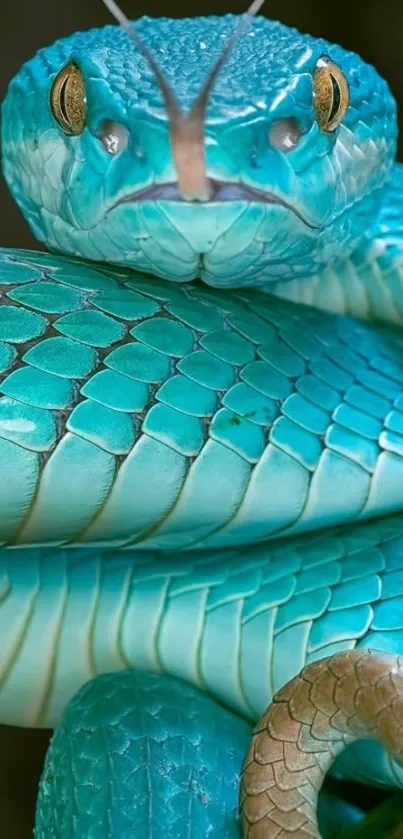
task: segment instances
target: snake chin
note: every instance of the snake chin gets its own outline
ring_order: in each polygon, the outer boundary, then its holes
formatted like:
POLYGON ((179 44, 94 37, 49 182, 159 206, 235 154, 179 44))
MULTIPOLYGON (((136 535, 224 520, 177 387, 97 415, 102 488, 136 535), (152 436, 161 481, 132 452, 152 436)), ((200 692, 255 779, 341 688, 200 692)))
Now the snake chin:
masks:
POLYGON ((182 201, 175 182, 154 183, 143 189, 125 193, 105 214, 101 223, 91 234, 93 241, 109 242, 119 247, 118 263, 179 282, 201 279, 209 285, 217 287, 256 286, 257 275, 265 283, 292 277, 299 271, 304 274, 310 269, 318 237, 322 236, 322 230, 311 225, 298 206, 288 205, 287 199, 262 190, 257 197, 253 188, 236 183, 214 181, 212 199, 204 202, 182 201))

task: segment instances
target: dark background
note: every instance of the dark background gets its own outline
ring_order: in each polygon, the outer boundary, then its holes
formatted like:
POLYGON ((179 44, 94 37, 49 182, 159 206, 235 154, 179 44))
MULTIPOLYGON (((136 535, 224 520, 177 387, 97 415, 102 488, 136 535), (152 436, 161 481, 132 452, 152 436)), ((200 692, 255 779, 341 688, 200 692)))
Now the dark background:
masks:
MULTIPOLYGON (((352 0, 348 3, 343 0, 267 0, 263 13, 302 30, 322 36, 360 53, 364 59, 374 64, 389 83, 398 101, 403 104, 403 4, 395 0, 352 0)), ((110 17, 99 0, 3 0, 0 10, 0 99, 4 98, 8 82, 23 62, 32 56, 37 49, 77 29, 84 29, 110 22, 110 17)), ((6 839, 27 839, 32 836, 32 825, 35 789, 48 737, 45 733, 9 729, 0 725, 0 835, 6 839)), ((158 0, 120 0, 128 16, 136 17, 146 13, 152 16, 165 15, 175 17, 182 16, 244 11, 248 1, 234 0, 194 0, 190 3, 178 0, 163 3, 158 0)), ((35 243, 1 180, 0 195, 1 245, 19 247, 35 247, 35 243)), ((398 156, 403 160, 403 137, 398 156)))

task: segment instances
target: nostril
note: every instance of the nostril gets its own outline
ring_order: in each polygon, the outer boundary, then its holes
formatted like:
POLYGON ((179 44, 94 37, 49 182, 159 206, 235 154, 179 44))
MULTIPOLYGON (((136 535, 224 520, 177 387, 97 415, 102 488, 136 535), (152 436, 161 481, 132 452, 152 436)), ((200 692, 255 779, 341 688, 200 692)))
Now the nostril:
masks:
POLYGON ((286 153, 292 150, 299 142, 302 135, 302 131, 298 121, 294 118, 288 118, 275 121, 271 126, 268 133, 268 139, 273 148, 286 153))
POLYGON ((111 155, 116 155, 127 149, 129 142, 129 133, 126 127, 120 123, 110 120, 105 120, 102 124, 100 129, 98 135, 107 152, 111 155))

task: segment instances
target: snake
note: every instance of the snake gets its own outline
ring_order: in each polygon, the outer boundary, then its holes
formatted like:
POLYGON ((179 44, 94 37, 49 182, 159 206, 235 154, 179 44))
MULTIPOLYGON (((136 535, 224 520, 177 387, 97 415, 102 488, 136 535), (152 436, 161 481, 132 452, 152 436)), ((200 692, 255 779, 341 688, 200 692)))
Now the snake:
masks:
MULTIPOLYGON (((0 721, 4 724, 55 729, 38 792, 36 839, 104 839, 154 836, 234 839, 242 823, 246 839, 318 837, 317 800, 325 775, 387 788, 402 787, 403 569, 403 167, 396 162, 397 106, 385 80, 356 54, 261 16, 259 1, 244 15, 128 20, 112 0, 104 0, 118 23, 68 36, 39 51, 12 79, 2 109, 2 168, 10 191, 44 251, 0 250, 0 721)), ((330 827, 335 828, 338 803, 334 798, 330 827)))

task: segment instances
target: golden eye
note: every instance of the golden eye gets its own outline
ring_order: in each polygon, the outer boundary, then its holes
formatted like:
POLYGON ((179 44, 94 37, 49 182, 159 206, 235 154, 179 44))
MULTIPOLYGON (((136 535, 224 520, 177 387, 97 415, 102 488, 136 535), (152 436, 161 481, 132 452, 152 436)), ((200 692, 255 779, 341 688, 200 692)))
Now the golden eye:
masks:
POLYGON ((50 98, 51 109, 54 117, 66 134, 73 135, 80 135, 85 129, 87 104, 84 77, 80 69, 74 62, 69 62, 58 74, 52 86, 50 98))
POLYGON ((350 96, 348 83, 346 77, 338 66, 327 56, 323 56, 317 63, 313 76, 314 106, 318 123, 321 129, 326 132, 332 132, 338 127, 348 109, 350 96))

